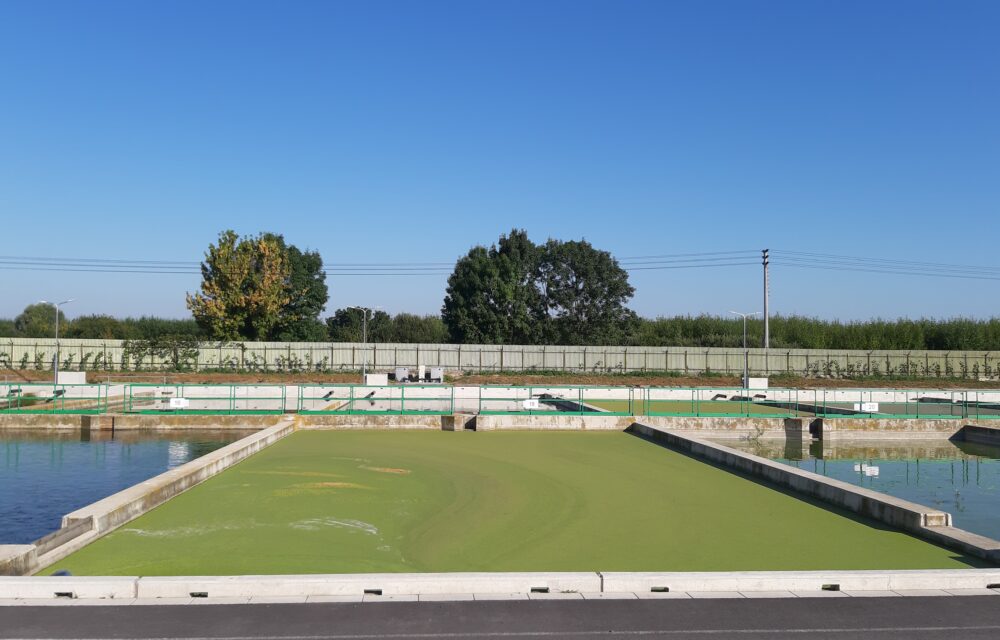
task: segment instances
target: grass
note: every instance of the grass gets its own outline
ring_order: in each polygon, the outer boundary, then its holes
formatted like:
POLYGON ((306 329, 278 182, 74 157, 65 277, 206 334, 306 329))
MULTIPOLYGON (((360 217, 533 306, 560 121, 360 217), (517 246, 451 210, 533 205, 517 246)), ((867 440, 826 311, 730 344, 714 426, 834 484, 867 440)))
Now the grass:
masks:
POLYGON ((853 518, 724 471, 624 433, 496 433, 305 431, 296 433, 51 566, 48 571, 68 569, 75 575, 203 575, 377 572, 512 571, 672 571, 957 568, 976 563, 953 552, 874 523, 853 518))

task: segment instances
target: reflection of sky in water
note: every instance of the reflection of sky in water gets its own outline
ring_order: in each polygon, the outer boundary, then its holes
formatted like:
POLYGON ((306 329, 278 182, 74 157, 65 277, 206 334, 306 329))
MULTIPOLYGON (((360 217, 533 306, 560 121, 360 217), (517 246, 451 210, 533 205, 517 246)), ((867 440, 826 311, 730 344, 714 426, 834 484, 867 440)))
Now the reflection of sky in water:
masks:
POLYGON ((48 432, 0 431, 0 544, 19 544, 31 542, 59 528, 62 516, 218 448, 245 435, 246 431, 121 432, 115 439, 104 433, 89 438, 78 432, 48 432))
POLYGON ((1000 540, 1000 448, 969 443, 954 443, 944 440, 896 442, 889 441, 867 442, 862 441, 821 443, 787 443, 762 440, 757 442, 718 440, 720 444, 759 455, 809 471, 952 513, 955 526, 1000 540), (859 462, 879 467, 879 476, 866 476, 853 468, 859 462))

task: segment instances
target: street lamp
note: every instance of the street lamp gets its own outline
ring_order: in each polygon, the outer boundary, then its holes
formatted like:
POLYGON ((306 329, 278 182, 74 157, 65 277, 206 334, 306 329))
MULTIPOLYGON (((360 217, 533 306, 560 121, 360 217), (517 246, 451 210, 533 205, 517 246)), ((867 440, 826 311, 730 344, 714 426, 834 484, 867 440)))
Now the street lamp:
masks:
POLYGON ((53 368, 54 374, 54 378, 53 379, 54 385, 58 384, 59 358, 59 318, 60 306, 74 301, 74 299, 69 299, 56 303, 43 300, 39 301, 40 304, 45 304, 53 306, 55 311, 55 356, 53 368))
POLYGON ((730 311, 731 314, 737 315, 743 317, 743 335, 744 363, 743 386, 745 389, 749 389, 748 366, 747 332, 747 319, 760 314, 760 312, 744 313, 734 311, 730 311))
POLYGON ((371 308, 360 306, 349 306, 348 309, 355 309, 363 311, 363 373, 362 384, 365 381, 367 369, 367 324, 368 314, 371 313, 373 317, 374 310, 371 308))

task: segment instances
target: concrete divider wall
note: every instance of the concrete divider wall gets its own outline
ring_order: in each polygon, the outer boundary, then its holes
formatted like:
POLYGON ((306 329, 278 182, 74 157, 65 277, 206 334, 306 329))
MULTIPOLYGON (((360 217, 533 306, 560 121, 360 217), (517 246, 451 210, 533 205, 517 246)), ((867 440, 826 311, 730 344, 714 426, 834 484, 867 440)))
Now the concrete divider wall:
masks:
POLYGON ((553 415, 536 414, 532 415, 480 415, 476 417, 475 426, 476 431, 509 430, 614 430, 621 431, 631 425, 634 419, 630 417, 618 416, 611 416, 553 415))

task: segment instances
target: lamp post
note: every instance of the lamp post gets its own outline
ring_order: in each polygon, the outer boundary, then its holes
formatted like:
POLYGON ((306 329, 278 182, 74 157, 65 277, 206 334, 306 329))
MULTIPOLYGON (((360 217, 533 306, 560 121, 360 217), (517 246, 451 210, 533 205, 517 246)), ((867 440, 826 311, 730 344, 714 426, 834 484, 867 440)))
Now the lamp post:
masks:
POLYGON ((74 301, 74 299, 69 299, 57 303, 41 300, 39 304, 45 304, 53 306, 55 311, 55 353, 53 369, 54 373, 53 381, 54 385, 58 384, 59 360, 60 353, 59 344, 59 317, 60 307, 63 305, 74 301))
POLYGON ((367 324, 368 314, 373 313, 373 309, 371 308, 360 306, 349 306, 348 309, 354 309, 361 310, 363 314, 363 374, 362 383, 365 383, 367 368, 367 324))
POLYGON ((744 389, 749 389, 748 366, 747 330, 747 319, 760 314, 760 312, 744 313, 734 311, 730 311, 731 314, 737 315, 743 317, 743 338, 744 360, 744 364, 743 385, 744 389))

